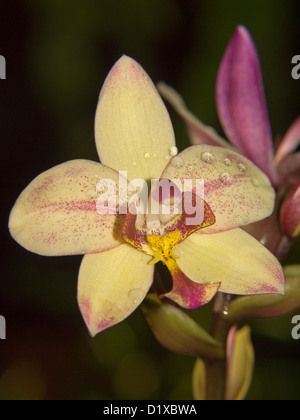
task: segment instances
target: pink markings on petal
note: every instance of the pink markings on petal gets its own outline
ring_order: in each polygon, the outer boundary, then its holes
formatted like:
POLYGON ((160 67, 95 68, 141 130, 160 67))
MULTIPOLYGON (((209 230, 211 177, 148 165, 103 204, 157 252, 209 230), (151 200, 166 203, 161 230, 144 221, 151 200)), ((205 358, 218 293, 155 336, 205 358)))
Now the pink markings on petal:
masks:
POLYGON ((78 302, 82 316, 88 329, 90 329, 91 325, 91 310, 92 312, 91 305, 89 299, 79 299, 78 302))
POLYGON ((97 329, 94 334, 95 335, 107 329, 116 324, 115 318, 111 317, 108 319, 104 319, 99 322, 97 326, 97 329))
POLYGON ((79 305, 82 316, 91 336, 94 337, 99 333, 109 328, 118 322, 113 316, 111 316, 104 318, 104 314, 98 313, 93 313, 92 304, 88 298, 84 299, 81 298, 79 301, 79 305))
POLYGON ((193 193, 183 193, 182 213, 170 221, 164 228, 164 232, 167 233, 173 231, 181 231, 181 237, 177 244, 179 244, 194 232, 207 227, 211 226, 215 224, 216 220, 215 216, 207 202, 193 193), (199 219, 195 212, 197 212, 202 205, 203 207, 203 214, 201 220, 199 224, 187 223, 187 217, 195 220, 199 219), (194 213, 187 214, 185 210, 189 207, 196 208, 194 213), (186 204, 188 201, 192 202, 188 205, 186 204))
POLYGON ((224 130, 231 141, 245 156, 251 160, 273 180, 275 176, 272 165, 273 153, 273 143, 267 108, 265 98, 262 78, 259 60, 254 43, 247 29, 240 25, 236 30, 225 52, 219 69, 216 86, 216 98, 219 117, 224 130))
POLYGON ((218 291, 221 283, 205 284, 198 284, 192 281, 182 272, 177 265, 176 269, 172 270, 173 287, 171 291, 160 296, 162 298, 167 298, 173 301, 183 308, 188 309, 195 309, 199 307, 203 306, 210 302, 215 295, 218 291))
POLYGON ((136 226, 137 214, 132 213, 129 207, 129 211, 125 217, 122 229, 122 238, 136 248, 141 251, 143 251, 145 246, 148 247, 147 234, 146 229, 138 228, 136 226))

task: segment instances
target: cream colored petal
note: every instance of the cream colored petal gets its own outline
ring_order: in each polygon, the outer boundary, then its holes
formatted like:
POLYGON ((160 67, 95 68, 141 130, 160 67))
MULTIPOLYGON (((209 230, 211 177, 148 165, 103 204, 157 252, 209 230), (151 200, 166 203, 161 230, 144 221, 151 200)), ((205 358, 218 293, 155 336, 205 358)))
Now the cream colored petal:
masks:
POLYGON ((200 232, 212 233, 226 230, 249 224, 267 217, 271 214, 273 210, 275 197, 274 192, 266 175, 255 166, 252 162, 235 152, 218 147, 203 145, 198 145, 187 148, 172 160, 163 173, 161 177, 171 180, 179 179, 184 187, 185 180, 195 179, 204 180, 204 199, 210 207, 216 218, 216 223, 200 232))
POLYGON ((87 326, 92 336, 122 321, 127 317, 138 307, 145 297, 151 286, 153 280, 154 266, 147 263, 151 258, 127 244, 122 244, 121 246, 102 253, 85 255, 80 268, 78 287, 78 301, 81 312, 87 326))
POLYGON ((176 262, 181 269, 192 281, 200 283, 212 283, 221 282, 220 291, 227 293, 243 295, 273 293, 284 294, 284 277, 282 267, 276 258, 259 242, 250 235, 240 229, 233 230, 216 234, 193 234, 175 248, 173 253, 180 257, 176 262))
POLYGON ((101 193, 96 191, 99 180, 109 179, 118 184, 119 175, 115 171, 98 163, 85 160, 74 160, 59 165, 43 173, 37 177, 26 187, 17 200, 10 214, 9 227, 12 237, 25 248, 40 255, 52 256, 81 254, 89 252, 99 252, 122 244, 121 234, 122 218, 111 214, 100 214, 97 210, 97 203, 101 193))
POLYGON ((102 163, 118 171, 127 171, 129 180, 139 178, 148 180, 159 178, 164 168, 176 151, 173 129, 168 113, 155 87, 149 77, 138 63, 127 56, 123 56, 113 67, 108 75, 100 93, 95 120, 95 134, 97 150, 102 163))

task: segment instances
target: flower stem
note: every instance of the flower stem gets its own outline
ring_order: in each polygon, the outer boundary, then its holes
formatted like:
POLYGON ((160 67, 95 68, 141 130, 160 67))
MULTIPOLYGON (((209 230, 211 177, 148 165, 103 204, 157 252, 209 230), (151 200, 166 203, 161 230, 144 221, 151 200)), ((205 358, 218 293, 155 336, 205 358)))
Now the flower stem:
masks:
MULTIPOLYGON (((214 361, 206 361, 206 400, 226 400, 226 387, 227 361, 226 356, 222 359, 214 361)), ((210 333, 214 338, 220 342, 224 350, 224 354, 226 355, 226 349, 227 339, 229 331, 233 325, 228 319, 227 316, 228 305, 232 299, 232 295, 220 293, 218 293, 215 299, 215 302, 210 331, 210 333)))

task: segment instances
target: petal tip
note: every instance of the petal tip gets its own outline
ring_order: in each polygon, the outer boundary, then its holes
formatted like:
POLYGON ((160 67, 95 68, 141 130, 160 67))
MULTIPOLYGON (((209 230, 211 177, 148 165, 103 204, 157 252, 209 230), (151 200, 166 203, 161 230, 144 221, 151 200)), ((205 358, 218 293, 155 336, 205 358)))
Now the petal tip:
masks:
MULTIPOLYGON (((130 57, 126 55, 122 55, 115 63, 108 74, 105 84, 102 86, 104 87, 116 81, 120 86, 125 83, 129 80, 133 79, 148 78, 145 72, 141 66, 137 61, 130 57)), ((103 87, 101 92, 103 93, 103 87)))
POLYGON ((102 313, 93 313, 92 307, 90 301, 87 299, 82 299, 78 301, 80 310, 85 323, 88 329, 90 336, 93 338, 98 334, 116 324, 114 317, 105 318, 102 313))

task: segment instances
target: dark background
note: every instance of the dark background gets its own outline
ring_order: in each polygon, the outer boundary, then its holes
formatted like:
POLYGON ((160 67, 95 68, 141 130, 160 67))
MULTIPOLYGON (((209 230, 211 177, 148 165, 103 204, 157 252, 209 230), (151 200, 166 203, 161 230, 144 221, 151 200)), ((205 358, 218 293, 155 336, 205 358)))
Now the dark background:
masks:
MULTIPOLYGON (((282 135, 300 112, 299 100, 300 82, 291 78, 291 58, 300 52, 300 5, 298 0, 228 0, 14 0, 0 0, 0 54, 6 58, 6 80, 0 80, 1 198, 1 250, 0 315, 5 316, 7 324, 7 340, 0 340, 0 399, 191 399, 191 374, 195 358, 171 354, 156 342, 139 309, 129 319, 93 339, 89 337, 76 303, 76 280, 81 257, 47 258, 29 253, 11 239, 6 228, 9 212, 20 192, 39 173, 61 162, 78 158, 98 160, 94 143, 93 125, 98 93, 107 73, 115 61, 124 53, 138 60, 155 82, 163 80, 181 92, 190 108, 204 121, 221 131, 215 110, 214 89, 218 66, 225 48, 237 24, 244 24, 251 31, 260 55, 273 133, 282 135)), ((252 331, 257 360, 254 379, 249 395, 250 399, 300 399, 300 343, 291 339, 291 315, 279 320, 252 322, 252 331)), ((183 124, 170 109, 180 150, 188 144, 183 124)), ((203 325, 207 325, 209 307, 192 313, 203 325)), ((299 244, 296 244, 286 262, 299 263, 299 244)))

